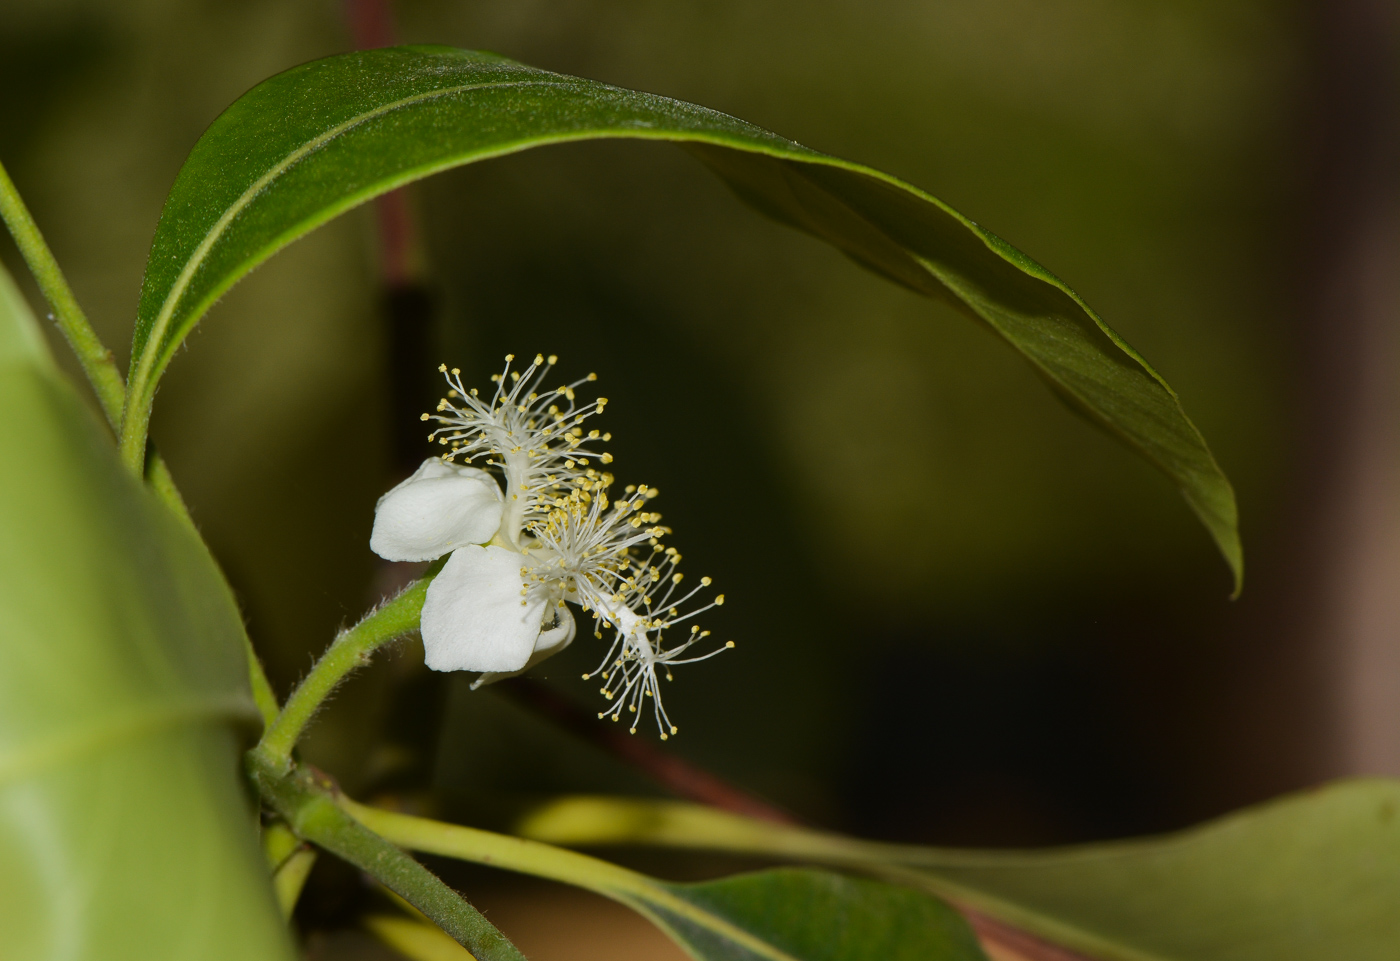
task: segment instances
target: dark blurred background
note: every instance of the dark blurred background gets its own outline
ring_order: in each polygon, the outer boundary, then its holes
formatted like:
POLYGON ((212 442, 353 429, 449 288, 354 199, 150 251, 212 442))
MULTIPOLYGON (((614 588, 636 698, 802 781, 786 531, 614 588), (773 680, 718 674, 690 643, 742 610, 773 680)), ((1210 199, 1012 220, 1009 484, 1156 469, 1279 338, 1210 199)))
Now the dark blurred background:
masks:
MULTIPOLYGON (((683 732, 665 748, 815 823, 874 836, 978 846, 1062 843, 1167 829, 1339 774, 1400 773, 1400 455, 1396 13, 1383 0, 804 0, 401 0, 392 11, 400 39, 492 50, 540 66, 702 103, 917 183, 1017 245, 1066 279, 1170 380, 1238 488, 1249 569, 1243 599, 1231 603, 1225 567, 1167 480, 1057 404, 1023 361, 961 316, 878 280, 821 244, 755 215, 682 151, 661 144, 605 143, 551 148, 446 173, 414 187, 400 208, 358 209, 279 255, 217 305, 173 365, 158 399, 154 435, 242 600, 256 643, 283 691, 389 578, 366 547, 375 499, 399 476, 393 396, 436 389, 432 369, 443 359, 484 383, 505 353, 558 352, 563 374, 599 373, 620 482, 654 484, 692 575, 712 574, 730 601, 711 625, 738 650, 679 673, 666 701, 683 732), (406 388, 387 314, 423 323, 427 362, 406 388), (420 238, 384 258, 385 212, 413 220, 420 238)), ((143 263, 166 189, 202 129, 242 91, 279 69, 387 37, 364 27, 365 4, 322 0, 5 0, 0 6, 0 151, 103 335, 125 358, 143 263)), ((355 790, 431 786, 463 797, 654 789, 642 776, 497 692, 468 693, 465 678, 430 677, 410 644, 348 686, 317 729, 307 753, 355 790)), ((536 672, 552 691, 594 710, 595 687, 577 679, 602 654, 586 640, 536 672)))

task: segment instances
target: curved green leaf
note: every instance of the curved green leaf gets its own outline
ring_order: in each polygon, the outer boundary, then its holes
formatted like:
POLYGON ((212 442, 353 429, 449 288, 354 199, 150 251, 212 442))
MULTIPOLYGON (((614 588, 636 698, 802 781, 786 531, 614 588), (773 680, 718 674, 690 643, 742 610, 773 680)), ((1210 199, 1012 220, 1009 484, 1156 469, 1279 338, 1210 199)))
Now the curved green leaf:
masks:
POLYGON ((531 841, 341 801, 354 817, 379 835, 412 850, 473 861, 581 887, 622 903, 649 918, 699 961, 987 961, 975 937, 962 916, 934 896, 881 882, 850 878, 811 869, 766 870, 698 884, 669 883, 584 855, 531 841))
POLYGON ((26 959, 178 961, 194 957, 226 961, 290 959, 291 953, 256 846, 253 817, 238 780, 234 724, 257 718, 247 691, 238 611, 203 545, 120 467, 109 435, 53 367, 32 319, 7 274, 0 269, 0 539, 0 955, 26 959))
POLYGON ((184 337, 219 295, 273 252, 356 204, 414 179, 458 165, 549 144, 603 138, 669 140, 685 145, 748 201, 773 217, 823 239, 874 271, 923 294, 949 300, 989 326, 1028 359, 1054 390, 1171 476, 1217 543, 1239 584, 1242 563, 1233 490, 1168 384, 1058 278, 1008 244, 933 197, 884 173, 813 151, 741 120, 687 103, 534 69, 497 56, 445 48, 412 47, 349 54, 309 63, 265 81, 234 103, 199 140, 171 189, 154 241, 140 300, 123 431, 123 457, 139 468, 155 385, 184 337))
POLYGON ((1360 780, 1340 783, 1261 805, 1167 837, 1042 851, 990 852, 882 844, 763 822, 688 804, 607 798, 564 799, 531 813, 519 827, 522 835, 561 844, 639 843, 721 850, 837 864, 885 873, 938 893, 1049 941, 1107 961, 1390 961, 1400 948, 1400 780, 1360 780))

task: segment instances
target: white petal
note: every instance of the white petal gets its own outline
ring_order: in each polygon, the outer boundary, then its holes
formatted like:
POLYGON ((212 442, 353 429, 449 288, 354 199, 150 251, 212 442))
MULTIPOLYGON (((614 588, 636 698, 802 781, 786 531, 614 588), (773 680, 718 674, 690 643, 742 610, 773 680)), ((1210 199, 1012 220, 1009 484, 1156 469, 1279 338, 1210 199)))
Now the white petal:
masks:
POLYGON ((437 458, 430 458, 410 477, 385 494, 378 502, 370 544, 372 550, 390 561, 419 561, 433 559, 464 545, 484 543, 492 538, 499 526, 502 512, 502 494, 492 475, 472 467, 446 463, 437 458))
POLYGON ((527 662, 519 671, 505 672, 483 672, 471 685, 472 690, 520 674, 544 660, 560 652, 569 646, 576 634, 576 624, 571 613, 565 607, 555 607, 556 618, 553 626, 540 631, 535 643, 534 650, 527 662))
POLYGON ((427 667, 440 671, 464 670, 509 672, 523 669, 534 650, 548 602, 543 591, 534 590, 522 595, 525 585, 521 572, 525 558, 520 554, 498 546, 482 547, 471 545, 458 548, 429 586, 421 616, 421 629, 427 667))

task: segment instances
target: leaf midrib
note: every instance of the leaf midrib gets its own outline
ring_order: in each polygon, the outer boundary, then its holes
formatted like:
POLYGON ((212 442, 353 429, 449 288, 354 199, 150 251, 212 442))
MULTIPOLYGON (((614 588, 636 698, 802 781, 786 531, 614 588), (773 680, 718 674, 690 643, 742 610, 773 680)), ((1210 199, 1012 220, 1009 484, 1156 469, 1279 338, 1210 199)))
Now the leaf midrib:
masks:
POLYGON ((381 105, 333 126, 290 152, 256 179, 221 215, 188 258, 166 296, 148 334, 133 381, 133 394, 143 389, 150 370, 178 305, 198 270, 222 235, 237 216, 274 181, 301 160, 345 133, 376 118, 417 103, 479 89, 527 86, 563 86, 558 81, 517 80, 464 84, 420 93, 381 105))

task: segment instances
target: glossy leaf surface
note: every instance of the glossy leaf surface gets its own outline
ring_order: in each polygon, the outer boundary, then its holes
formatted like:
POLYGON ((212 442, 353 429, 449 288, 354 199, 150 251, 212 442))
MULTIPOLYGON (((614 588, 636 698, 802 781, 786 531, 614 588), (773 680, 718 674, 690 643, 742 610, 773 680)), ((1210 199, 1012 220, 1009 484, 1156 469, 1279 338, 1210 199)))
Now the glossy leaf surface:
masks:
POLYGON ((1035 852, 983 852, 883 844, 756 821, 692 805, 627 799, 569 798, 532 813, 521 825, 521 833, 546 841, 571 844, 644 843, 764 854, 890 872, 1047 940, 1104 961, 1374 961, 1396 958, 1400 941, 1400 782, 1394 779, 1343 782, 1246 810, 1187 831, 1159 838, 1035 852))
POLYGON ((765 213, 833 244, 859 263, 919 293, 949 300, 986 324, 1026 358, 1057 393, 1169 474, 1207 528, 1239 581, 1242 564, 1233 491, 1168 384, 1059 279, 1011 246, 926 193, 881 172, 821 154, 743 121, 691 104, 535 69, 494 55, 420 46, 347 54, 303 65, 259 84, 220 116, 193 149, 167 200, 148 261, 135 334, 123 449, 130 463, 138 464, 156 383, 184 337, 221 293, 273 252, 345 210, 389 189, 450 167, 548 144, 604 138, 666 140, 684 144, 749 202, 765 213))
POLYGON ((238 778, 234 726, 257 718, 246 688, 238 613, 218 571, 201 544, 120 466, 111 437, 54 368, 27 308, 0 267, 0 540, 0 956, 28 961, 183 961, 275 961, 292 957, 254 838, 254 817, 238 778))

